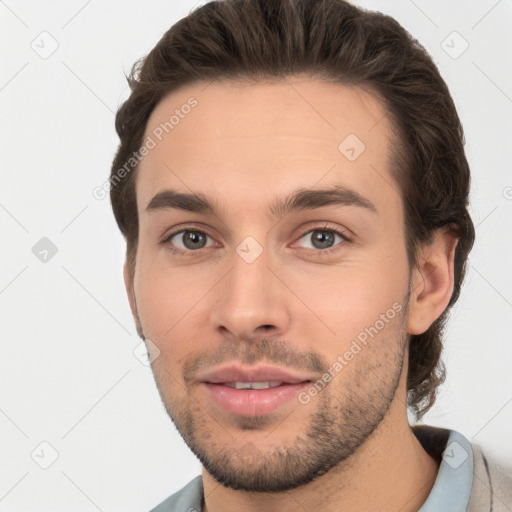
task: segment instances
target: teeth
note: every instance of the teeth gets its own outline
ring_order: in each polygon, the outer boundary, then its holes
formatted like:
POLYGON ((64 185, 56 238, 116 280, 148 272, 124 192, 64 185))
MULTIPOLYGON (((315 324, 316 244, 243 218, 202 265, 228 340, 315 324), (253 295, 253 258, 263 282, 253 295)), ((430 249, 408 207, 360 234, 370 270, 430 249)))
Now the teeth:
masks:
POLYGON ((273 381, 268 381, 266 382, 234 382, 224 383, 225 386, 237 389, 265 389, 280 386, 283 382, 273 381))

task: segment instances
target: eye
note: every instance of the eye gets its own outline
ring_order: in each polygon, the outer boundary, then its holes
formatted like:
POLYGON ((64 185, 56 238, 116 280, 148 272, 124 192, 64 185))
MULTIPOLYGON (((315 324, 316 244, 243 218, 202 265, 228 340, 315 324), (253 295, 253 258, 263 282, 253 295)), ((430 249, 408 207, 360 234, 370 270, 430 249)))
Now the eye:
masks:
POLYGON ((301 237, 298 242, 303 241, 306 245, 301 247, 316 250, 329 250, 339 243, 344 241, 348 241, 348 239, 342 232, 332 229, 322 229, 318 229, 310 230, 301 237))
POLYGON ((171 243, 179 252, 192 251, 205 248, 216 244, 215 243, 212 238, 204 232, 195 230, 182 230, 169 235, 165 241, 165 243, 171 243), (208 239, 210 239, 210 243, 208 246, 208 239))

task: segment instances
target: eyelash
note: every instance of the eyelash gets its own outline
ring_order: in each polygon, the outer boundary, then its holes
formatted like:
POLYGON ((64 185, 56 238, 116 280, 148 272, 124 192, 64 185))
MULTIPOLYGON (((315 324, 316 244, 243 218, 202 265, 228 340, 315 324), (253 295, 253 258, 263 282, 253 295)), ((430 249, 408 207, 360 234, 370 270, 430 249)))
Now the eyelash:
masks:
MULTIPOLYGON (((315 231, 334 233, 342 238, 344 243, 350 243, 351 240, 344 231, 334 228, 326 226, 318 226, 310 229, 303 233, 297 240, 299 240, 306 235, 315 231)), ((161 243, 163 245, 168 245, 170 241, 176 235, 189 231, 197 232, 205 235, 208 237, 214 239, 208 233, 193 226, 184 226, 168 235, 161 243)), ((313 251, 322 256, 326 256, 340 249, 340 242, 334 246, 324 249, 305 249, 309 251, 313 251)), ((168 250, 175 254, 182 255, 201 252, 201 249, 193 250, 185 250, 169 246, 167 246, 168 250)))

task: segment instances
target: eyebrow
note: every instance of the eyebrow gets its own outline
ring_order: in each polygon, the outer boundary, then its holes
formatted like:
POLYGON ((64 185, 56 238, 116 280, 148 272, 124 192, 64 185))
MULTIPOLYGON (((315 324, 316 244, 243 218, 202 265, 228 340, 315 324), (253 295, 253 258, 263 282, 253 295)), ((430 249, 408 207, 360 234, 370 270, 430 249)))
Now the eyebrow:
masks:
MULTIPOLYGON (((291 212, 309 210, 330 206, 352 206, 364 209, 378 215, 378 210, 370 200, 354 190, 347 187, 338 185, 330 188, 318 189, 311 189, 299 188, 283 198, 274 199, 269 206, 269 210, 272 215, 279 218, 291 212)), ((147 205, 146 209, 148 213, 159 211, 173 209, 202 214, 211 214, 221 217, 221 212, 218 204, 201 193, 181 193, 171 189, 166 189, 156 194, 147 205)))

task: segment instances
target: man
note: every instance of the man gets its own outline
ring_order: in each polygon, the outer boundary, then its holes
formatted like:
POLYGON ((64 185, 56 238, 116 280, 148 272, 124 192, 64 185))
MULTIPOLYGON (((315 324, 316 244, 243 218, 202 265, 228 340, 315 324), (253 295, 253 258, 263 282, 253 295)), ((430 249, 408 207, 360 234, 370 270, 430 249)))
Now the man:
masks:
POLYGON ((390 17, 361 10, 341 0, 222 0, 204 5, 173 26, 144 60, 136 65, 129 80, 132 92, 117 114, 116 126, 121 142, 111 169, 111 198, 116 220, 127 241, 125 284, 138 333, 146 342, 157 387, 171 419, 203 467, 202 474, 153 510, 159 511, 408 511, 510 510, 512 477, 457 431, 408 424, 407 407, 420 419, 435 401, 436 390, 444 377, 440 356, 446 314, 457 299, 475 232, 468 213, 469 169, 464 152, 462 128, 447 87, 426 52, 390 17))

